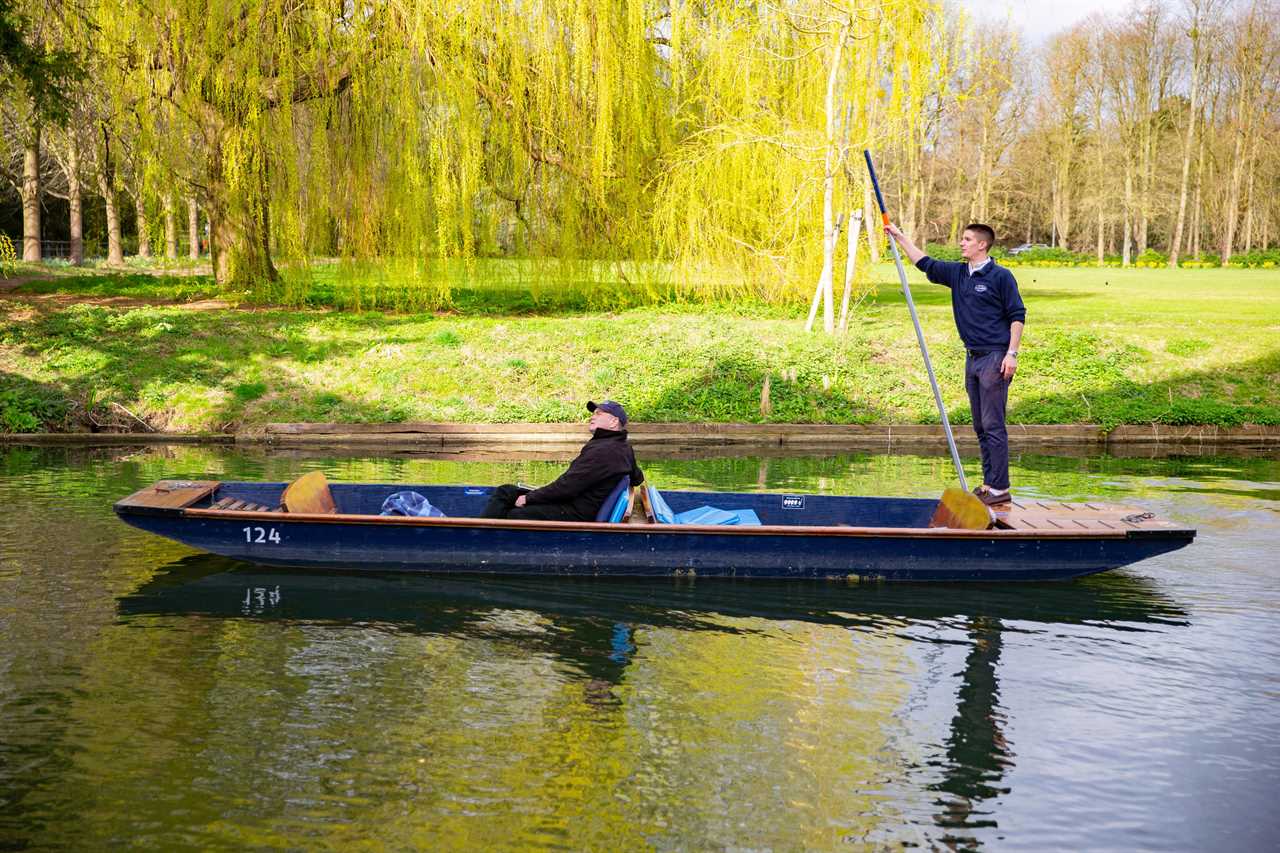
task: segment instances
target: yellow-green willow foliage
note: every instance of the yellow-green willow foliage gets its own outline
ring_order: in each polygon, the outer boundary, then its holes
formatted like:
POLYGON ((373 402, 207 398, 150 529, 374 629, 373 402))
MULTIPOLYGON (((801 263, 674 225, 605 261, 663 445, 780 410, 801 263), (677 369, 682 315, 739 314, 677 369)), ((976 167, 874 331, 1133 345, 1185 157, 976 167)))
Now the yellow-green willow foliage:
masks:
POLYGON ((911 151, 924 93, 938 93, 942 76, 932 56, 937 5, 916 0, 888 3, 866 0, 842 4, 819 1, 760 6, 726 1, 672 6, 672 85, 678 100, 679 143, 655 182, 655 233, 663 251, 679 261, 682 275, 695 291, 733 289, 774 300, 803 297, 811 292, 823 263, 823 184, 828 162, 835 162, 834 210, 844 216, 864 205, 865 172, 860 151, 866 146, 880 152, 882 169, 889 156, 911 151), (827 92, 833 62, 837 64, 830 103, 827 92))
MULTIPOLYGON (((648 184, 670 143, 671 110, 644 0, 600 4, 571 0, 500 4, 489 0, 400 0, 395 10, 406 61, 379 65, 359 78, 353 109, 353 163, 379 163, 373 182, 359 169, 340 164, 332 182, 361 203, 339 212, 343 254, 360 257, 404 258, 392 267, 394 278, 410 278, 443 300, 450 286, 474 270, 466 261, 479 256, 506 255, 547 261, 511 268, 518 286, 549 279, 616 283, 637 278, 653 258, 648 184)), ((372 267, 354 270, 357 276, 377 274, 372 267)))
MULTIPOLYGON (((777 6, 721 0, 386 0, 353 5, 271 0, 99 0, 100 47, 121 68, 117 97, 136 118, 139 156, 162 164, 178 194, 195 193, 208 215, 218 280, 287 301, 298 298, 313 255, 342 258, 339 282, 353 307, 430 307, 448 304, 450 287, 483 267, 475 258, 523 258, 535 262, 509 265, 515 285, 571 281, 597 291, 650 300, 679 292, 712 297, 740 293, 785 300, 811 289, 823 261, 823 181, 836 169, 834 208, 844 214, 862 204, 861 146, 916 138, 912 121, 943 79, 930 49, 935 8, 927 2, 797 0, 777 6), (834 106, 826 102, 831 63, 837 62, 834 106)), ((150 165, 140 173, 158 196, 170 189, 150 165)))
POLYGON ((383 19, 377 13, 336 16, 317 5, 263 0, 164 0, 149 5, 121 0, 102 0, 96 10, 97 48, 113 70, 105 87, 116 108, 111 111, 118 131, 132 134, 142 183, 197 196, 208 217, 215 274, 221 282, 259 287, 278 279, 271 251, 288 258, 301 257, 304 246, 303 216, 309 209, 303 165, 332 156, 324 129, 335 123, 344 94, 350 91, 356 67, 372 62, 378 48, 368 35, 383 19), (168 181, 153 176, 155 163, 162 163, 168 181))

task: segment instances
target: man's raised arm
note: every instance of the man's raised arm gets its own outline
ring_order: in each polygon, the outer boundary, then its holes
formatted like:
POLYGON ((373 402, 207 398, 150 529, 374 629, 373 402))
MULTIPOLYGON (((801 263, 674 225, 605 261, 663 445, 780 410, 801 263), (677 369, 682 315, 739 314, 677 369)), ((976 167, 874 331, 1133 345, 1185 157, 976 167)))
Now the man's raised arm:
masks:
POLYGON ((895 225, 891 223, 884 227, 885 232, 895 239, 902 248, 911 264, 915 264, 926 254, 912 243, 912 241, 895 225))

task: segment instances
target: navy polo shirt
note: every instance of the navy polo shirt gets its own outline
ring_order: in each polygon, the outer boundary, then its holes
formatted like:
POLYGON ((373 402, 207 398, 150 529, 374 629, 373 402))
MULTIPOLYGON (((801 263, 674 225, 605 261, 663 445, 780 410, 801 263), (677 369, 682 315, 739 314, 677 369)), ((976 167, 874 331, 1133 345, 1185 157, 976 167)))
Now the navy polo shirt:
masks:
POLYGON ((1007 349, 1011 339, 1010 326, 1013 321, 1025 321, 1026 310, 1020 296, 1015 278, 1010 271, 992 260, 971 275, 967 263, 941 261, 924 256, 915 264, 931 282, 950 287, 954 319, 961 338, 967 349, 991 351, 1007 349))

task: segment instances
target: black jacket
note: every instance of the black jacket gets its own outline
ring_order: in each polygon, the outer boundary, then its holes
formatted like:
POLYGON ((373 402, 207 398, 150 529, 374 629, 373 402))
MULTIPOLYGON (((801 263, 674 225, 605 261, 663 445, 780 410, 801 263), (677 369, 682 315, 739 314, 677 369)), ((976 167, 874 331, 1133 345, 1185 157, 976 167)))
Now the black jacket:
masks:
POLYGON ((578 456, 564 473, 552 483, 527 493, 526 504, 562 504, 568 506, 580 520, 593 520, 606 499, 623 475, 629 474, 632 487, 644 482, 644 475, 636 464, 634 452, 627 439, 627 432, 597 429, 578 456))

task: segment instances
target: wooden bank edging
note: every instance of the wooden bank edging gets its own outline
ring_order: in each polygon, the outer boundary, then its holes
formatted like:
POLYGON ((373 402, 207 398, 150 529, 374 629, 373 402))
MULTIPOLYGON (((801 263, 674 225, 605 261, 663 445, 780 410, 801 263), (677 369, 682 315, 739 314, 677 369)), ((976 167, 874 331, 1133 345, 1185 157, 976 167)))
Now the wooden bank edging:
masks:
MULTIPOLYGON (((585 424, 466 424, 430 423, 348 424, 271 423, 264 430, 231 434, 167 433, 78 433, 0 434, 0 444, 65 444, 90 445, 166 443, 263 445, 285 447, 383 447, 445 452, 494 447, 552 451, 578 448, 589 436, 585 424)), ((766 447, 833 452, 843 448, 868 449, 946 444, 941 425, 886 425, 635 423, 628 430, 636 447, 673 450, 724 447, 766 447)), ((1280 426, 1215 427, 1207 426, 1124 425, 1107 432, 1100 425, 1010 425, 1010 443, 1024 449, 1158 445, 1189 445, 1280 450, 1280 426)), ((958 426, 954 431, 960 446, 976 447, 976 439, 969 426, 958 426)))

